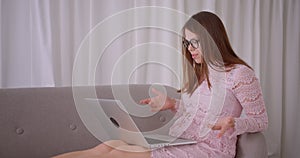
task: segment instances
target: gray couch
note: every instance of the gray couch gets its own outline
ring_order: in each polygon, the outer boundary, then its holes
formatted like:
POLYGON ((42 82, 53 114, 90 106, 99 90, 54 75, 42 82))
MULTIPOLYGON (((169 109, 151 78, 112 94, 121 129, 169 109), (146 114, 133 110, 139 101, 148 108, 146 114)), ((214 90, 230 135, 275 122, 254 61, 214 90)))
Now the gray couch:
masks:
MULTIPOLYGON (((101 142, 92 135, 83 124, 77 112, 72 91, 72 87, 57 87, 53 88, 27 88, 5 89, 0 89, 0 153, 0 158, 44 158, 71 151, 87 149, 95 146, 101 142)), ((265 139, 262 133, 248 133, 240 136, 237 145, 237 153, 236 157, 243 158, 263 158, 267 157, 267 153, 265 139)), ((155 129, 164 125, 174 116, 170 111, 162 111, 148 118, 134 117, 133 118, 143 132, 155 129)), ((127 85, 114 85, 113 88, 120 92, 128 89, 132 98, 137 101, 144 98, 149 97, 149 85, 129 85, 129 90, 127 85)), ((114 98, 112 91, 112 87, 108 85, 96 86, 95 90, 98 98, 105 98, 110 99, 114 98)), ((178 98, 179 96, 174 88, 166 86, 167 95, 178 98)), ((88 94, 92 87, 76 87, 76 92, 80 91, 83 94, 88 94)))

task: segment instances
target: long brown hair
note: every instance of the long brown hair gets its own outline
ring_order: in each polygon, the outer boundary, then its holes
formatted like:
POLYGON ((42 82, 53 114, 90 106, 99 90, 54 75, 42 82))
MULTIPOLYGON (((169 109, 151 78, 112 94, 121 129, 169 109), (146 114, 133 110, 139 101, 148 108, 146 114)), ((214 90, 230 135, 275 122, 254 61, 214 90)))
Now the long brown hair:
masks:
POLYGON ((251 68, 248 64, 238 57, 233 50, 230 43, 224 26, 222 22, 218 17, 218 16, 210 12, 203 11, 196 14, 191 17, 185 24, 182 30, 182 40, 185 40, 185 31, 186 29, 194 33, 198 36, 203 58, 203 62, 199 64, 195 63, 189 51, 186 47, 182 46, 182 53, 185 58, 183 61, 183 80, 181 92, 186 92, 191 95, 197 87, 206 79, 208 83, 209 88, 211 88, 211 84, 209 78, 209 71, 208 67, 225 67, 227 71, 233 68, 234 64, 241 64, 245 65, 250 68, 251 68))

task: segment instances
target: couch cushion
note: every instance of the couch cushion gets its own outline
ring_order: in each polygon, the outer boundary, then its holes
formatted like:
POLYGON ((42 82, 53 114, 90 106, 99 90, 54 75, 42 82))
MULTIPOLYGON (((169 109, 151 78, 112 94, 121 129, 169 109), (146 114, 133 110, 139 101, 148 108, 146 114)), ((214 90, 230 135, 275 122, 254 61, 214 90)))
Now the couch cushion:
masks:
POLYGON ((258 133, 247 133, 240 135, 237 144, 237 149, 236 158, 267 158, 267 147, 264 135, 260 132, 256 132, 258 133))

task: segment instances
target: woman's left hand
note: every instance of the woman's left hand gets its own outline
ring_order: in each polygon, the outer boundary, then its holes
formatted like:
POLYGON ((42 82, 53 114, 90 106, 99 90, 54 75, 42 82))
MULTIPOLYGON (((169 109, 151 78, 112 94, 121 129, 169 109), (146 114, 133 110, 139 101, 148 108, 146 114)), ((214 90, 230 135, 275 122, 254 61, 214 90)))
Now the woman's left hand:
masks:
POLYGON ((210 125, 211 129, 214 130, 220 130, 220 131, 217 136, 218 138, 222 137, 227 130, 231 128, 234 128, 235 122, 233 117, 229 116, 230 117, 226 117, 219 119, 215 125, 210 125))

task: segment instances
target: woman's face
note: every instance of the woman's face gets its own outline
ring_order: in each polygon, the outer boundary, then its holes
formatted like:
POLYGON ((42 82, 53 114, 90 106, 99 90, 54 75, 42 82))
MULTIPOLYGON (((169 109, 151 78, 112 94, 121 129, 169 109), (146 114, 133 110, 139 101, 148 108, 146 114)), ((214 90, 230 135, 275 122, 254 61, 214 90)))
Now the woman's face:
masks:
POLYGON ((186 44, 187 48, 191 54, 192 57, 194 61, 198 64, 203 62, 203 58, 201 50, 200 41, 199 43, 198 38, 196 34, 186 29, 185 30, 185 39, 187 40, 185 46, 186 44))

